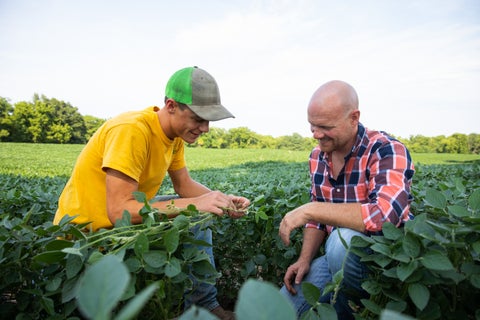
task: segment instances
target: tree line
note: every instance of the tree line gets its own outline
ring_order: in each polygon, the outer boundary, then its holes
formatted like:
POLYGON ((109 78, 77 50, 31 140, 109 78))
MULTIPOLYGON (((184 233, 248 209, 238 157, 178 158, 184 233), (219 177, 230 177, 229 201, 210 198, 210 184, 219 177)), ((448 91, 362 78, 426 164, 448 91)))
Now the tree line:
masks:
MULTIPOLYGON (((0 97, 0 142, 9 142, 54 143, 67 144, 84 144, 106 120, 88 115, 81 115, 76 107, 67 102, 47 97, 43 95, 34 94, 32 101, 21 101, 12 105, 7 98, 0 97)), ((228 130, 220 128, 211 127, 209 132, 201 136, 191 147, 218 148, 243 148, 301 150, 310 150, 318 143, 312 138, 304 137, 297 133, 278 137, 258 134, 245 127, 234 128, 228 130)), ((406 145, 412 153, 453 153, 466 154, 471 153, 480 154, 480 134, 473 133, 468 135, 457 133, 450 136, 444 136, 428 137, 420 135, 415 135, 408 138, 395 137, 406 145)))

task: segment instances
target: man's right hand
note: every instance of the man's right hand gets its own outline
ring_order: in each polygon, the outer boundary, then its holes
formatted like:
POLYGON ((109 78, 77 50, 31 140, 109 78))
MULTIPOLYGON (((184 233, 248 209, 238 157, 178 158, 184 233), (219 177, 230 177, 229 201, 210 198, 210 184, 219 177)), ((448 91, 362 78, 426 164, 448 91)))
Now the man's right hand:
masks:
POLYGON ((309 271, 310 267, 310 263, 306 261, 302 260, 298 260, 298 261, 289 266, 284 277, 284 283, 286 288, 290 293, 294 295, 297 293, 293 285, 293 284, 298 285, 302 282, 303 278, 309 271))
POLYGON ((225 214, 225 210, 222 208, 235 208, 235 204, 233 202, 231 197, 219 191, 211 191, 204 194, 194 199, 193 203, 199 211, 210 212, 219 216, 223 216, 225 214))

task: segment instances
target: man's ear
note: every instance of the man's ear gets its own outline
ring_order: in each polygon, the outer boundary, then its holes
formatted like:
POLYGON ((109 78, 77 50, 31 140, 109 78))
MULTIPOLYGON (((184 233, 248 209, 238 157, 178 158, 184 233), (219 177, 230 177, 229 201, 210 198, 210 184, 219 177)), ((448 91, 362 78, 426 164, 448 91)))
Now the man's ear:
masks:
POLYGON ((352 111, 350 117, 351 115, 351 119, 353 122, 358 124, 360 117, 360 110, 358 109, 352 111))
POLYGON ((172 99, 167 99, 165 102, 165 107, 170 114, 171 114, 175 113, 175 110, 177 106, 176 102, 172 99))

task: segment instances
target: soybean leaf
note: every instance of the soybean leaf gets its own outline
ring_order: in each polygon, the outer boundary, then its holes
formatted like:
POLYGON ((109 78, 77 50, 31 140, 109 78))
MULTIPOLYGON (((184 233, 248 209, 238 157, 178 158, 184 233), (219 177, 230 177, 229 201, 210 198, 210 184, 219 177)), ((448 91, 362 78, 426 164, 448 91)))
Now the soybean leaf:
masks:
POLYGON ((36 261, 51 264, 59 262, 65 258, 66 254, 66 253, 59 251, 47 251, 49 252, 44 252, 35 256, 34 258, 36 261))
POLYGON ((362 248, 367 247, 374 243, 374 241, 371 237, 357 236, 353 236, 350 242, 350 245, 353 247, 360 247, 362 248))
POLYGON ((418 266, 418 262, 415 260, 412 261, 408 263, 400 263, 397 267, 397 273, 399 280, 404 281, 416 270, 418 266))
POLYGON ((73 279, 68 279, 63 283, 62 288, 62 303, 65 303, 75 298, 75 297, 77 293, 77 286, 78 278, 71 278, 73 279))
POLYGON ((211 313, 206 309, 195 305, 192 306, 177 319, 182 320, 190 320, 194 319, 201 320, 218 320, 218 318, 211 313))
POLYGON ((67 257, 66 268, 66 273, 67 279, 73 278, 75 276, 79 273, 83 266, 83 263, 82 258, 77 255, 70 255, 67 257))
POLYGON ((165 266, 165 275, 168 277, 172 278, 179 274, 181 271, 181 265, 179 259, 178 259, 175 257, 171 257, 169 261, 168 260, 165 266))
POLYGON ((216 275, 218 274, 216 270, 209 261, 210 260, 202 260, 192 264, 192 271, 194 274, 203 276, 208 275, 216 275))
POLYGON ((420 283, 413 283, 408 286, 408 293, 410 297, 415 305, 419 310, 423 310, 426 306, 430 298, 430 293, 427 287, 424 285, 420 283))
POLYGON ((412 258, 417 258, 420 253, 421 246, 421 242, 414 235, 410 233, 407 233, 405 237, 402 241, 402 247, 405 253, 412 258))
POLYGON ((382 289, 380 284, 376 281, 370 280, 366 280, 368 281, 364 281, 361 286, 366 291, 371 295, 376 295, 380 293, 382 289))
POLYGON ((117 316, 115 319, 118 320, 125 320, 134 319, 148 301, 159 288, 159 284, 156 282, 151 284, 140 292, 141 293, 136 294, 134 298, 130 300, 117 316))
POLYGON ((453 270, 453 265, 445 254, 438 251, 428 251, 421 260, 421 262, 426 268, 434 270, 443 271, 453 270))
POLYGON ((105 256, 101 253, 102 252, 96 251, 92 253, 88 259, 88 262, 89 264, 93 264, 97 262, 103 258, 105 256))
POLYGON ((135 191, 132 193, 134 197, 137 201, 148 205, 149 204, 145 193, 139 191, 135 191))
POLYGON ((429 205, 435 208, 442 209, 446 208, 446 198, 444 194, 437 190, 430 188, 426 190, 426 193, 425 202, 429 205))
POLYGON ((336 311, 333 306, 333 305, 326 303, 320 303, 317 307, 318 315, 321 315, 321 319, 337 319, 337 315, 336 311))
POLYGON ((302 282, 301 286, 304 297, 308 303, 312 306, 316 306, 319 301, 321 293, 320 289, 311 283, 307 282, 302 282))
MULTIPOLYGON (((389 301, 386 305, 386 309, 388 309, 394 311, 401 312, 405 310, 407 306, 407 302, 403 300, 399 301, 395 301, 395 300, 393 301, 389 301)), ((392 319, 387 319, 390 320, 392 319)))
POLYGON ((371 248, 373 251, 380 253, 388 257, 391 257, 392 255, 390 248, 390 247, 384 244, 378 243, 376 243, 372 245, 371 248))
POLYGON ((236 317, 239 319, 289 319, 293 320, 296 319, 295 311, 287 299, 279 292, 278 288, 267 282, 263 282, 253 279, 249 279, 244 284, 239 291, 238 300, 235 309, 236 317))
POLYGON ((136 256, 133 256, 124 261, 125 264, 131 273, 136 273, 142 266, 141 262, 140 261, 136 256))
POLYGON ((171 253, 175 252, 178 247, 179 243, 179 237, 180 239, 179 231, 176 227, 172 227, 171 229, 165 232, 164 237, 164 241, 167 252, 171 254, 171 253))
POLYGON ((414 320, 415 318, 400 313, 392 310, 390 310, 386 309, 382 311, 380 316, 380 320, 414 320))
POLYGON ((72 247, 73 245, 74 244, 70 241, 59 239, 57 239, 50 242, 45 245, 45 250, 48 251, 61 250, 68 247, 72 247))
POLYGON ((472 246, 473 250, 478 254, 480 254, 480 241, 477 241, 473 243, 472 246))
POLYGON ((149 241, 147 237, 144 233, 139 233, 137 236, 134 247, 134 251, 138 258, 142 257, 143 254, 149 250, 149 241))
POLYGON ((62 252, 75 255, 82 257, 83 257, 83 255, 79 249, 78 248, 68 247, 69 248, 65 248, 61 250, 62 252))
POLYGON ((469 196, 468 201, 469 205, 473 210, 478 211, 480 210, 480 189, 477 189, 469 196))
POLYGON ((41 296, 40 300, 41 304, 48 314, 53 315, 55 312, 54 306, 54 302, 52 299, 45 296, 41 296))
POLYGON ((126 210, 124 210, 121 219, 117 219, 115 222, 115 228, 123 227, 132 225, 131 224, 131 217, 130 213, 126 210))
POLYGON ((387 266, 392 260, 393 259, 389 257, 381 254, 372 254, 368 259, 366 258, 362 258, 362 261, 372 261, 376 263, 378 265, 383 268, 387 266))
POLYGON ((473 286, 478 289, 480 289, 480 274, 475 274, 470 277, 470 281, 473 286))
POLYGON ((176 216, 173 221, 173 226, 177 227, 180 230, 185 228, 189 226, 190 221, 189 218, 182 214, 181 214, 177 216, 176 216))
POLYGON ((383 308, 371 300, 365 299, 361 299, 362 304, 370 311, 375 314, 378 315, 381 313, 382 309, 383 308))
POLYGON ((259 219, 266 220, 268 220, 268 215, 264 212, 265 211, 259 210, 255 213, 255 217, 257 224, 259 220, 259 219))
POLYGON ((59 288, 62 281, 61 277, 55 277, 55 278, 51 280, 47 283, 46 287, 45 287, 47 291, 54 291, 58 289, 59 288))
POLYGON ((466 217, 470 216, 470 212, 467 209, 467 208, 457 205, 452 205, 454 206, 450 206, 446 207, 448 208, 449 215, 450 214, 457 217, 466 217))
POLYGON ((143 254, 143 258, 146 263, 153 268, 158 268, 164 266, 167 262, 168 258, 166 253, 164 251, 156 250, 153 250, 146 252, 143 254))
POLYGON ((396 227, 391 223, 389 222, 383 224, 382 229, 384 235, 387 239, 395 241, 403 237, 403 231, 396 227))
POLYGON ((94 319, 106 319, 110 318, 110 313, 120 300, 130 280, 130 274, 125 266, 119 258, 113 255, 107 255, 92 266, 88 267, 85 273, 81 278, 78 283, 77 302, 80 310, 87 318, 94 319))

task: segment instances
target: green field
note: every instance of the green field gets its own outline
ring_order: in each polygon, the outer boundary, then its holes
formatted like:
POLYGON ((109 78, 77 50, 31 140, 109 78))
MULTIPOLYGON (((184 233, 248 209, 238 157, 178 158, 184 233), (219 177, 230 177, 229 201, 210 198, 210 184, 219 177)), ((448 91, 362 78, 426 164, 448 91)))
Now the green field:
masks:
MULTIPOLYGON (((205 264, 191 264, 199 261, 195 252, 184 250, 184 244, 191 244, 192 238, 186 230, 196 223, 208 222, 214 232, 214 253, 217 270, 221 276, 217 282, 219 303, 232 310, 241 303, 246 281, 257 279, 279 288, 282 284, 285 271, 297 258, 301 250, 302 233, 300 228, 291 232, 291 246, 284 246, 279 237, 279 224, 286 213, 310 201, 310 180, 308 176, 308 151, 186 148, 186 156, 194 179, 214 190, 245 196, 252 201, 247 214, 239 220, 190 212, 171 220, 153 222, 154 212, 146 214, 144 224, 130 225, 127 216, 113 229, 91 234, 82 233, 84 227, 68 224, 52 225, 58 199, 83 145, 0 143, 0 278, 0 319, 79 319, 81 314, 79 297, 88 297, 103 304, 91 304, 94 311, 113 306, 123 297, 113 294, 125 289, 116 287, 106 293, 97 289, 99 283, 107 283, 108 288, 120 282, 109 278, 114 270, 126 270, 121 277, 132 279, 127 290, 133 295, 122 301, 112 313, 118 315, 127 302, 139 304, 137 297, 144 297, 143 290, 160 279, 162 283, 155 298, 143 302, 138 319, 170 319, 179 315, 178 305, 188 284, 179 280, 196 267, 205 275, 205 264), (109 265, 91 273, 101 261, 109 261, 109 265), (75 292, 81 287, 86 291, 82 295, 75 292), (113 264, 112 255, 121 259, 113 264), (112 292, 113 297, 104 298, 112 292)), ((372 251, 365 257, 374 272, 365 287, 372 289, 371 296, 360 309, 357 319, 378 319, 379 310, 401 307, 402 313, 416 319, 474 319, 466 315, 480 314, 479 258, 480 250, 480 155, 436 154, 412 154, 417 169, 412 184, 411 211, 416 218, 400 229, 388 225, 384 236, 376 236, 359 246, 369 246, 372 251)), ((244 308, 262 311, 267 303, 277 306, 283 302, 271 294, 264 295, 244 308)), ((165 179, 158 194, 174 194, 170 179, 165 179)), ((312 314, 323 313, 331 306, 323 305, 312 314)), ((328 290, 338 290, 340 281, 333 285, 328 290)), ((311 291, 310 297, 321 293, 311 291)))
MULTIPOLYGON (((69 176, 78 155, 82 149, 83 145, 42 144, 22 143, 0 143, 0 174, 8 174, 28 176, 69 176)), ((215 168, 224 168, 249 162, 281 161, 288 162, 306 162, 310 151, 296 151, 265 149, 216 149, 186 148, 186 154, 189 170, 199 170, 215 168)), ((412 154, 415 164, 429 165, 434 164, 460 164, 480 162, 480 155, 470 154, 412 154)))

